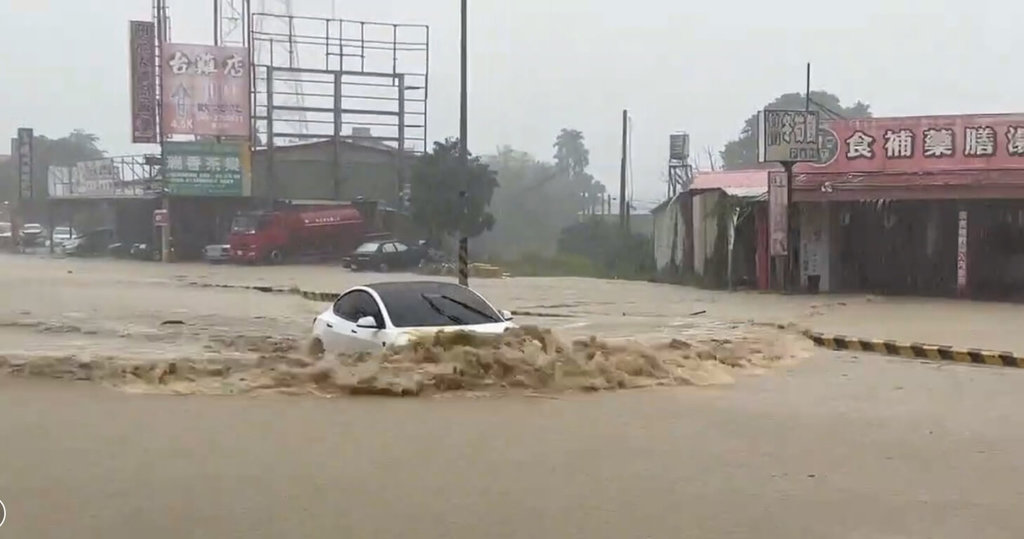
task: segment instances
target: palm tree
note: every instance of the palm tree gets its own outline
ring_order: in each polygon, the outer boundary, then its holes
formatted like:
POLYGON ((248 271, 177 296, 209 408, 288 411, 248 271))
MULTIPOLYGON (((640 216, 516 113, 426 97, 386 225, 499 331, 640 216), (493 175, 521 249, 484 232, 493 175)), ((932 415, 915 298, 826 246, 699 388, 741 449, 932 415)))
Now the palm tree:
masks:
POLYGON ((567 171, 571 180, 584 173, 589 164, 589 151, 586 147, 584 136, 581 131, 574 129, 562 128, 553 145, 555 151, 554 158, 559 168, 567 171))

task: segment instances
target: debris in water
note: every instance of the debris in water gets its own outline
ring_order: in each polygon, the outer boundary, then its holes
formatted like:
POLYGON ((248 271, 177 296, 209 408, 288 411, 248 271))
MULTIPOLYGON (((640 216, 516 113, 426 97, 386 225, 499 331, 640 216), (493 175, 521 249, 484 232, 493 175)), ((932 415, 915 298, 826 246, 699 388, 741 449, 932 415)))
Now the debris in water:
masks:
POLYGON ((211 338, 206 353, 198 357, 165 358, 79 357, 73 354, 0 356, 0 368, 15 375, 98 381, 127 391, 145 393, 230 395, 262 392, 332 396, 345 394, 364 395, 411 396, 456 392, 477 395, 518 389, 532 396, 569 391, 596 391, 664 386, 730 384, 738 372, 753 372, 801 357, 806 346, 798 336, 762 328, 752 333, 709 340, 671 339, 654 345, 628 340, 604 340, 593 336, 566 343, 549 330, 527 325, 495 336, 455 331, 422 336, 407 346, 374 352, 321 358, 307 356, 305 344, 290 338, 244 336, 211 338))

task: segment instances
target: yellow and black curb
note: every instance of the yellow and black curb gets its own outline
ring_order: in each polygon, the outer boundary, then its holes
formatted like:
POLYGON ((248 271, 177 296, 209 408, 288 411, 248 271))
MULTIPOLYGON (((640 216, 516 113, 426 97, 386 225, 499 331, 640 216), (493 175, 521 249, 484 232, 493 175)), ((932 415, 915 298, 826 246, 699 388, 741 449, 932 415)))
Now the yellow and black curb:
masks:
MULTIPOLYGON (((891 340, 866 339, 836 334, 828 334, 802 329, 794 325, 766 324, 785 330, 797 330, 817 346, 836 351, 865 352, 905 358, 1021 368, 1024 368, 1024 357, 1010 352, 917 343, 910 343, 891 340)), ((276 293, 297 295, 307 300, 321 302, 334 302, 341 294, 337 292, 329 292, 305 290, 294 287, 289 288, 253 285, 204 285, 219 288, 238 288, 254 290, 267 293, 276 293)), ((514 316, 537 316, 572 317, 569 315, 557 315, 524 311, 511 311, 514 316)))
POLYGON ((971 348, 958 348, 949 346, 899 342, 890 340, 882 340, 864 339, 842 335, 825 334, 806 330, 801 332, 817 346, 837 351, 861 351, 905 358, 930 360, 1011 367, 1024 368, 1024 357, 1018 356, 1011 352, 995 351, 971 348))

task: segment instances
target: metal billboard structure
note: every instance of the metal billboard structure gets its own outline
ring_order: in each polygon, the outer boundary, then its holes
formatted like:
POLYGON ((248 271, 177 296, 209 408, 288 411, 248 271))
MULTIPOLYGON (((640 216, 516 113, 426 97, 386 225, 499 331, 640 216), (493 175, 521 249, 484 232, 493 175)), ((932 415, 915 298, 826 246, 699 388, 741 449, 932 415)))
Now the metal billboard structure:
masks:
POLYGON ((422 25, 406 25, 261 13, 251 15, 250 47, 253 55, 253 129, 256 136, 267 147, 301 141, 341 138, 372 144, 385 144, 396 149, 417 152, 425 151, 427 138, 427 90, 429 55, 429 29, 422 25))
POLYGON ((426 151, 429 54, 429 30, 428 26, 351 20, 333 17, 316 17, 295 15, 291 0, 215 0, 216 35, 220 45, 249 47, 252 70, 252 122, 254 149, 321 140, 342 139, 373 145, 383 145, 416 153, 426 151))

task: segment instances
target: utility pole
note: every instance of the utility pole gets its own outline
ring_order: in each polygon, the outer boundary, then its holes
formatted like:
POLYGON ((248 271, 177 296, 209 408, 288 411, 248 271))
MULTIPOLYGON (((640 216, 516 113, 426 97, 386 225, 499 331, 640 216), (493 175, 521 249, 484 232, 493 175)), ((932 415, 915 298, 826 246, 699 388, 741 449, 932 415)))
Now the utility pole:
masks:
POLYGON ((627 174, 628 130, 627 126, 628 122, 628 110, 624 109, 622 113, 621 138, 620 182, 619 197, 619 223, 621 228, 625 233, 627 225, 627 210, 628 204, 626 199, 627 183, 627 174))
POLYGON ((167 32, 166 9, 165 0, 155 0, 156 15, 155 20, 157 38, 156 49, 157 53, 156 64, 156 69, 158 80, 157 89, 158 103, 157 107, 158 129, 157 129, 161 155, 161 179, 163 184, 162 203, 161 208, 166 215, 166 222, 160 227, 161 249, 161 260, 165 263, 170 262, 172 254, 171 245, 172 238, 171 229, 171 204, 166 172, 165 132, 166 128, 163 124, 162 106, 163 86, 165 82, 160 74, 162 62, 164 46, 168 39, 167 32))
MULTIPOLYGON (((461 76, 460 101, 459 159, 464 182, 469 182, 468 171, 468 86, 467 80, 468 68, 468 0, 461 0, 461 61, 460 70, 461 76)), ((468 287, 468 238, 465 231, 461 229, 459 243, 459 263, 458 272, 460 285, 468 287)), ((463 190, 460 194, 464 216, 467 208, 468 185, 464 185, 463 190)))

